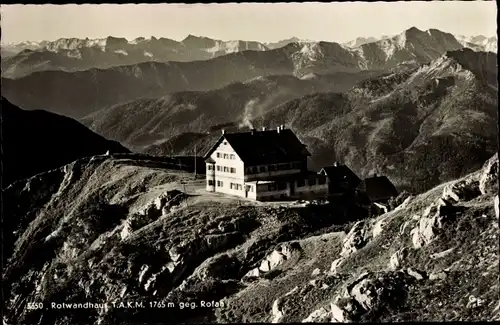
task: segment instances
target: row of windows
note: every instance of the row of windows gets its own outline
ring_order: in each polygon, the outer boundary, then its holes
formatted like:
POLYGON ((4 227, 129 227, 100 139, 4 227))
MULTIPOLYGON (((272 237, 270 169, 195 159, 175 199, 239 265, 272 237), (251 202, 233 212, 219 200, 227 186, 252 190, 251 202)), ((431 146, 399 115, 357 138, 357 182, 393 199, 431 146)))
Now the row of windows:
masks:
MULTIPOLYGON (((322 185, 326 184, 326 177, 321 177, 317 179, 313 178, 311 179, 307 179, 307 185, 310 186, 318 185, 322 185)), ((304 187, 306 183, 306 180, 302 179, 298 180, 297 181, 297 187, 304 187)))
MULTIPOLYGON (((216 170, 221 172, 236 173, 236 168, 232 167, 224 166, 218 166, 220 165, 216 166, 216 170)), ((207 170, 211 171, 212 170, 214 169, 214 166, 210 164, 207 165, 207 170)))
POLYGON ((301 167, 301 163, 297 162, 295 163, 287 163, 275 165, 264 166, 256 167, 257 166, 247 168, 246 171, 249 174, 253 174, 262 173, 270 171, 277 171, 293 169, 300 169, 301 167))
MULTIPOLYGON (((235 183, 230 183, 230 189, 238 190, 242 190, 243 189, 243 185, 235 183)), ((253 186, 249 185, 245 185, 247 186, 245 187, 247 191, 252 192, 253 190, 253 186)), ((217 181, 217 187, 223 187, 223 181, 217 181)), ((214 186, 214 180, 208 180, 208 185, 210 186, 214 186)))
POLYGON ((277 184, 270 183, 272 184, 268 184, 268 191, 285 190, 286 190, 287 186, 287 184, 285 183, 275 183, 277 184))
POLYGON ((218 152, 216 154, 217 159, 218 158, 234 160, 236 159, 235 154, 222 153, 218 152))
POLYGON ((234 183, 230 183, 230 189, 238 190, 242 190, 242 185, 240 184, 234 183))
POLYGON ((216 166, 218 172, 219 171, 231 173, 236 173, 236 168, 232 167, 222 166, 216 166))

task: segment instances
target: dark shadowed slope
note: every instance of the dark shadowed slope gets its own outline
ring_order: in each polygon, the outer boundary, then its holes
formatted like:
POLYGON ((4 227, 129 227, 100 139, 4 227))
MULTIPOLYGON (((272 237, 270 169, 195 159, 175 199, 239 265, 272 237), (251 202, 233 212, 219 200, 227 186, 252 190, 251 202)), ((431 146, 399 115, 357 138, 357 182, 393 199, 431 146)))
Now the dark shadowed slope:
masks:
POLYGON ((248 129, 250 124, 244 122, 263 114, 268 110, 289 100, 313 93, 328 91, 342 92, 346 91, 359 81, 382 74, 382 72, 365 71, 354 73, 338 73, 330 75, 319 75, 313 74, 301 79, 288 75, 278 75, 256 78, 243 83, 235 83, 222 88, 206 92, 180 92, 155 99, 140 99, 117 105, 106 107, 82 119, 81 122, 97 133, 109 139, 116 140, 132 149, 141 150, 146 146, 166 141, 176 135, 186 132, 206 133, 211 131, 212 127, 221 124, 235 122, 238 127, 241 123, 243 128, 248 129))
POLYGON ((2 148, 3 152, 2 161, 2 189, 17 180, 33 176, 33 175, 59 167, 82 157, 105 154, 108 150, 112 152, 129 152, 129 150, 114 141, 110 141, 91 131, 78 122, 72 119, 41 110, 31 111, 25 111, 13 105, 9 101, 2 97, 2 110, 1 114, 2 120, 2 148))

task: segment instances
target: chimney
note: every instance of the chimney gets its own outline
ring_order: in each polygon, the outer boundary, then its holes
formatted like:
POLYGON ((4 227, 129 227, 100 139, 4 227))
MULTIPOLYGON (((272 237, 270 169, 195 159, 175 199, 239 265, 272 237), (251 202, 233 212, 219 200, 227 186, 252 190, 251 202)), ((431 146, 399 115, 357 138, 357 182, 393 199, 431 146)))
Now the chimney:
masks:
POLYGON ((277 129, 277 133, 279 134, 281 130, 281 126, 278 126, 277 129))
POLYGON ((377 173, 375 173, 374 172, 373 177, 377 177, 377 173))
POLYGON ((336 160, 333 164, 334 167, 337 167, 338 166, 338 162, 336 160))
POLYGON ((255 131, 256 131, 255 128, 251 128, 251 135, 254 135, 255 131))
POLYGON ((225 134, 225 129, 222 129, 222 134, 225 134))
POLYGON ((266 127, 262 127, 262 131, 266 131, 266 127))
POLYGON ((283 123, 280 127, 281 130, 284 130, 285 129, 285 125, 283 123))

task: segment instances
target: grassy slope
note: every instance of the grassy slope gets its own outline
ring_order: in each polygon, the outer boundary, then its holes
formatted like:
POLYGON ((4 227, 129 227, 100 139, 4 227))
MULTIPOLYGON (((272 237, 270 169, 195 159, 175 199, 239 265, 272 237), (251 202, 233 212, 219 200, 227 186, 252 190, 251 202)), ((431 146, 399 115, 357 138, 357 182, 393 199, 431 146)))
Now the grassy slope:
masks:
MULTIPOLYGON (((194 180, 192 174, 166 170, 163 164, 144 158, 132 158, 125 156, 101 156, 91 159, 83 159, 59 169, 37 175, 25 181, 15 183, 4 192, 5 204, 4 211, 8 221, 4 225, 6 234, 4 250, 5 254, 4 291, 8 303, 4 306, 9 318, 29 323, 39 319, 40 311, 26 310, 27 302, 64 302, 133 300, 137 301, 170 300, 167 296, 180 294, 183 300, 190 298, 188 293, 171 290, 177 288, 186 280, 193 281, 196 288, 201 283, 195 274, 212 271, 194 271, 206 260, 225 251, 236 265, 228 275, 233 282, 226 283, 219 279, 202 283, 206 287, 195 291, 199 297, 217 288, 223 288, 211 298, 222 298, 227 290, 278 242, 305 236, 337 222, 326 213, 312 219, 313 211, 274 208, 218 195, 208 196, 202 189, 204 180, 194 180), (163 194, 175 188, 190 194, 181 198, 180 205, 161 217, 161 212, 148 205, 163 194), (163 268, 171 259, 169 251, 172 246, 178 246, 183 260, 171 273, 163 268), (122 233, 127 221, 136 220, 143 225, 122 240, 122 233), (138 281, 144 264, 149 266, 143 282, 138 281), (145 283, 156 276, 156 281, 147 290, 145 283)), ((67 324, 79 321, 92 322, 99 318, 115 322, 128 318, 158 320, 200 317, 205 313, 184 315, 177 310, 112 310, 100 316, 95 310, 88 310, 79 315, 69 314, 66 320, 59 311, 50 309, 43 311, 43 323, 67 324)), ((221 268, 217 261, 211 268, 221 268)))

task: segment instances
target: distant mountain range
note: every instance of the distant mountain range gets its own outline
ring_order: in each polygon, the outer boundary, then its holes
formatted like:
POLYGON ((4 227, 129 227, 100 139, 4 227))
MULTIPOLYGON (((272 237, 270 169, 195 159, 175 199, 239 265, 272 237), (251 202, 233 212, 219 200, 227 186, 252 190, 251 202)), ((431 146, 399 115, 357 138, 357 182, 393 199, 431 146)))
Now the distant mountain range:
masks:
POLYGON ((161 62, 170 61, 178 61, 183 62, 199 60, 205 60, 230 53, 239 52, 247 50, 262 51, 269 49, 261 43, 249 41, 224 41, 190 35, 180 42, 165 38, 138 38, 128 42, 125 38, 108 37, 103 39, 89 39, 65 38, 50 42, 35 43, 31 42, 2 46, 2 50, 12 53, 18 53, 14 55, 6 53, 7 57, 2 60, 3 75, 7 77, 20 77, 38 71, 52 70, 75 71, 93 68, 107 68, 117 66, 134 64, 151 61, 161 62))
POLYGON ((80 158, 104 154, 108 151, 126 153, 131 151, 114 141, 110 141, 91 131, 81 124, 73 119, 41 110, 31 111, 25 111, 13 105, 2 96, 1 103, 2 111, 1 115, 2 121, 2 148, 3 152, 2 163, 2 189, 17 180, 30 177, 36 174, 60 167, 80 158))
MULTIPOLYGON (((239 40, 233 41, 225 41, 190 35, 180 42, 168 38, 142 37, 129 41, 124 38, 109 37, 101 39, 94 39, 62 38, 55 41, 29 42, 23 42, 15 44, 2 44, 2 71, 4 77, 15 78, 21 77, 37 71, 55 70, 70 71, 77 71, 95 68, 103 69, 123 65, 129 65, 152 61, 157 62, 175 61, 184 62, 199 60, 206 60, 231 53, 250 50, 255 51, 263 51, 281 48, 293 43, 303 45, 305 52, 315 52, 314 48, 321 43, 337 44, 329 42, 320 42, 300 39, 296 37, 272 43, 265 43, 239 40)), ((435 33, 425 39, 422 31, 412 28, 399 35, 393 36, 359 38, 341 45, 343 47, 355 49, 371 43, 378 44, 356 50, 361 57, 360 62, 365 55, 373 55, 372 51, 382 51, 390 58, 393 52, 399 51, 405 48, 405 40, 408 32, 419 35, 423 42, 427 42, 436 37, 437 30, 427 30, 428 34, 435 33), (383 44, 379 42, 384 40, 389 40, 383 44)), ((467 37, 463 36, 453 36, 445 32, 449 42, 453 42, 452 37, 463 47, 468 47, 478 51, 497 51, 497 41, 496 37, 489 38, 482 36, 467 37)), ((415 41, 410 39, 410 43, 415 46, 415 41)))
MULTIPOLYGON (((311 74, 321 74, 350 73, 371 70, 399 71, 416 67, 437 58, 446 52, 464 48, 453 35, 436 30, 422 31, 412 28, 396 36, 354 48, 350 48, 336 43, 322 42, 307 43, 295 42, 274 50, 236 52, 203 61, 181 62, 149 62, 106 69, 93 69, 75 72, 51 71, 40 71, 18 79, 2 78, 2 92, 12 102, 25 109, 44 109, 74 117, 81 117, 107 106, 142 98, 156 98, 179 91, 205 91, 220 88, 235 82, 243 82, 256 77, 276 75, 293 75, 299 78, 304 78, 311 74)), ((214 44, 209 39, 189 37, 182 42, 206 48, 214 44)))

